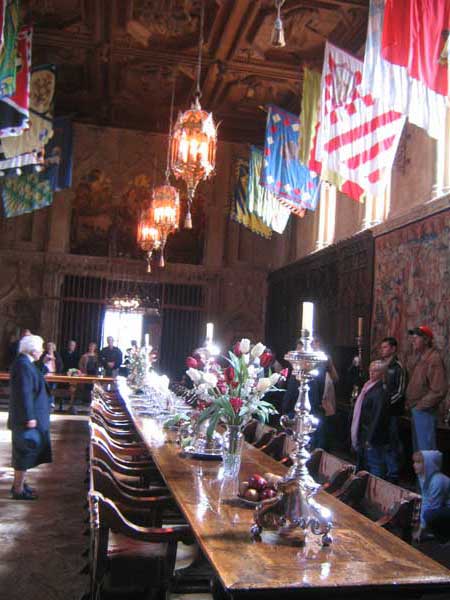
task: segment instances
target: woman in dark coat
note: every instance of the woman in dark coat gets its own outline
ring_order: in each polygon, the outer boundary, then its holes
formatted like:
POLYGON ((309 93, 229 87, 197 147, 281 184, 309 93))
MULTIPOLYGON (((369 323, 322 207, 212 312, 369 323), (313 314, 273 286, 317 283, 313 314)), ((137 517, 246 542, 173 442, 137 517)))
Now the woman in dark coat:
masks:
POLYGON ((42 374, 34 362, 39 360, 42 353, 43 341, 39 336, 29 335, 20 340, 19 353, 11 368, 10 382, 11 392, 8 421, 8 426, 12 432, 12 465, 14 469, 14 482, 11 491, 13 499, 24 500, 33 500, 37 498, 36 494, 25 482, 26 471, 40 464, 52 461, 49 429, 50 421, 50 409, 51 397, 46 383, 42 374))
POLYGON ((385 473, 385 455, 389 440, 389 408, 388 395, 384 383, 384 378, 387 367, 386 363, 379 361, 373 361, 369 367, 369 380, 363 387, 355 403, 351 432, 353 448, 357 451, 357 470, 364 469, 379 477, 383 477, 385 473))

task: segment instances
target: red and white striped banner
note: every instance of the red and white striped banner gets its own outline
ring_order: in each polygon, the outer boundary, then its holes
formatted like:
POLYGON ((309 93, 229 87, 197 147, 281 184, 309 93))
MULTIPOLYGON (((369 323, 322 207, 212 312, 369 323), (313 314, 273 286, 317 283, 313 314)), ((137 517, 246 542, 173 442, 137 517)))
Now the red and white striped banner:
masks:
POLYGON ((327 172, 336 173, 342 178, 355 184, 355 191, 359 188, 375 196, 383 193, 390 174, 403 127, 405 122, 405 116, 394 110, 381 98, 376 98, 362 89, 363 62, 332 45, 326 44, 321 86, 320 123, 317 139, 316 158, 322 165, 322 178, 327 180, 327 172))

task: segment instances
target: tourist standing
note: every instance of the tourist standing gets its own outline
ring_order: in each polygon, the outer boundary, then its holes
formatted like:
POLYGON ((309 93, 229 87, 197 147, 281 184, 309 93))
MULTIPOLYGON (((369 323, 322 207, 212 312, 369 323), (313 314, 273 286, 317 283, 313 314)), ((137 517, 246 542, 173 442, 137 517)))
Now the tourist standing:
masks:
POLYGON ((387 362, 387 368, 385 376, 385 382, 389 405, 389 443, 386 450, 385 460, 387 469, 386 479, 391 482, 397 484, 399 479, 400 459, 400 449, 399 418, 404 412, 405 393, 406 383, 406 372, 398 358, 397 353, 397 340, 393 337, 387 337, 382 340, 380 347, 381 358, 387 362))
POLYGON ((20 500, 33 500, 37 498, 36 492, 25 483, 26 471, 42 463, 47 463, 52 461, 49 429, 50 425, 50 408, 51 398, 44 377, 40 371, 33 363, 39 360, 42 353, 43 341, 40 336, 28 335, 21 339, 19 347, 19 353, 11 368, 11 375, 10 379, 11 395, 9 408, 8 425, 12 432, 12 464, 14 471, 14 480, 11 492, 13 499, 20 500))
POLYGON ((433 344, 434 337, 431 329, 427 326, 420 326, 408 331, 412 338, 412 342, 415 353, 415 362, 409 374, 409 382, 406 389, 406 407, 411 410, 412 418, 413 447, 415 451, 420 450, 437 450, 436 436, 439 405, 446 396, 448 389, 448 383, 444 365, 441 356, 433 344))
POLYGON ((100 353, 100 361, 102 365, 105 369, 105 375, 110 377, 117 375, 119 367, 121 366, 123 358, 121 350, 118 347, 114 346, 114 339, 111 335, 107 339, 107 346, 102 349, 100 353))
POLYGON ((79 352, 77 348, 77 342, 74 340, 70 340, 67 345, 66 349, 61 352, 61 356, 63 364, 63 372, 67 373, 68 370, 73 369, 78 369, 79 367, 80 356, 79 352))
POLYGON ((357 470, 366 470, 378 477, 383 477, 385 473, 385 457, 386 447, 389 441, 389 407, 388 396, 383 381, 386 370, 386 364, 381 361, 373 361, 369 367, 369 380, 364 385, 355 403, 351 431, 352 446, 357 453, 357 470))
POLYGON ((63 371, 63 362, 60 355, 56 350, 56 346, 54 342, 47 342, 45 351, 42 355, 38 362, 39 367, 41 368, 44 374, 48 374, 52 375, 61 374, 63 371))
POLYGON ((82 355, 78 365, 83 374, 88 375, 94 376, 98 374, 99 360, 97 349, 97 343, 91 342, 88 347, 88 352, 82 355))

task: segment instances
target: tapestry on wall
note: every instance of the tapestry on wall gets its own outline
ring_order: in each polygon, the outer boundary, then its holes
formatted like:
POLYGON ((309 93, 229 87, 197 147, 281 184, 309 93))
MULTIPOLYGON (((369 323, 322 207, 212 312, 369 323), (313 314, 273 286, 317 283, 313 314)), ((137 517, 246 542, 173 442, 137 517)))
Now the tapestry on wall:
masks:
POLYGON ((450 355, 447 351, 450 343, 450 211, 445 211, 382 236, 376 239, 375 252, 374 296, 372 326, 372 357, 376 355, 380 341, 386 336, 391 335, 398 339, 400 356, 407 362, 412 358, 410 339, 407 333, 408 329, 422 324, 430 326, 434 333, 437 347, 442 351, 448 373, 450 373, 450 355))
MULTIPOLYGON (((121 189, 114 189, 111 170, 93 169, 81 177, 74 196, 72 203, 71 244, 71 253, 101 256, 136 258, 143 258, 143 252, 136 244, 136 235, 138 220, 142 211, 148 204, 153 184, 152 178, 144 174, 136 175, 127 181, 123 181, 121 189)), ((195 264, 201 264, 203 257, 205 222, 203 207, 204 203, 198 195, 192 210, 193 230, 181 230, 168 238, 165 255, 168 261, 195 264)), ((185 203, 183 203, 180 222, 183 222, 185 203)))

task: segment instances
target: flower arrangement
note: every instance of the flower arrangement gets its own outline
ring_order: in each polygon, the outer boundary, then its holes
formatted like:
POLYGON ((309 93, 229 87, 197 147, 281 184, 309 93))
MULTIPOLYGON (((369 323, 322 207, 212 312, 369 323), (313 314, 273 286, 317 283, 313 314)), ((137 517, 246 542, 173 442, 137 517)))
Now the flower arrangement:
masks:
POLYGON ((130 386, 135 389, 141 389, 145 384, 149 372, 152 367, 152 346, 145 346, 140 348, 136 347, 129 350, 125 361, 128 367, 128 374, 127 381, 130 386))
POLYGON ((189 367, 186 372, 192 381, 197 392, 204 404, 203 409, 198 417, 198 424, 209 419, 208 434, 212 434, 219 423, 241 428, 249 421, 252 416, 262 421, 266 421, 270 415, 276 412, 273 405, 263 399, 266 392, 278 389, 274 387, 282 375, 275 373, 264 377, 264 369, 269 367, 273 363, 274 357, 261 342, 252 346, 249 339, 244 338, 237 342, 227 356, 223 358, 227 365, 223 366, 217 360, 209 366, 209 371, 201 371, 201 366, 196 357, 188 357, 186 363, 189 367))
POLYGON ((68 369, 67 374, 68 376, 73 377, 78 377, 83 376, 83 374, 81 370, 74 368, 70 368, 72 369, 68 369))

